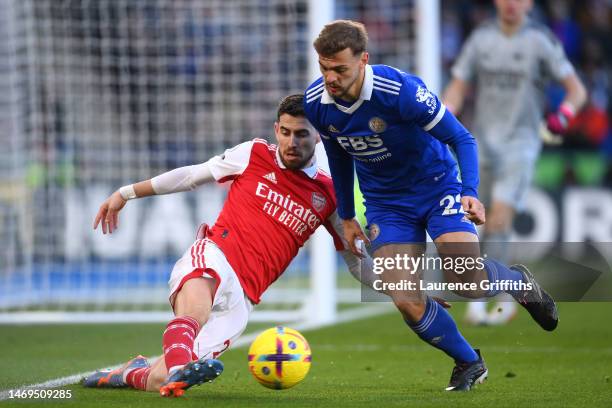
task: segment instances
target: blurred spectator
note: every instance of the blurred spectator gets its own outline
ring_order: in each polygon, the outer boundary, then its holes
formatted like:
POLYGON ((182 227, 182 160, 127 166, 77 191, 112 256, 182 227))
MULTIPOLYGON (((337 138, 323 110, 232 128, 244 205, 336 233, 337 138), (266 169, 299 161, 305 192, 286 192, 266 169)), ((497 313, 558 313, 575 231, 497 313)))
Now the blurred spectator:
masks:
MULTIPOLYGON (((610 126, 612 87, 610 80, 612 73, 612 29, 612 0, 534 0, 534 8, 531 13, 531 18, 548 25, 562 43, 567 54, 587 88, 589 98, 587 104, 572 122, 569 133, 560 149, 566 153, 569 174, 573 172, 572 165, 573 151, 577 149, 601 153, 609 168, 601 181, 612 186, 612 133, 610 126)), ((445 78, 447 78, 449 66, 456 51, 454 44, 463 42, 475 27, 490 16, 493 10, 493 0, 442 0, 441 37, 444 49, 442 56, 445 78)), ((546 90, 549 110, 555 110, 563 98, 563 88, 553 85, 546 90)), ((470 113, 462 117, 470 126, 470 113)))
POLYGON ((570 6, 568 0, 557 0, 549 3, 548 8, 548 23, 551 29, 563 44, 566 54, 574 64, 578 59, 580 50, 581 30, 575 18, 571 13, 570 6))

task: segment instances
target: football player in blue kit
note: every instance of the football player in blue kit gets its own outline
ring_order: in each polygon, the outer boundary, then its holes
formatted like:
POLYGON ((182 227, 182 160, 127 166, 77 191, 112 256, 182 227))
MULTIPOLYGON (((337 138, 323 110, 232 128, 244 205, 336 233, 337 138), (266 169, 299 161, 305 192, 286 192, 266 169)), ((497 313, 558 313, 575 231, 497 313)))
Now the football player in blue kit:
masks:
MULTIPOLYGON (((337 198, 338 213, 343 220, 344 234, 355 254, 362 255, 359 239, 369 244, 374 258, 396 259, 422 257, 427 232, 436 245, 439 256, 443 259, 481 258, 475 224, 485 223, 485 212, 477 194, 479 180, 477 146, 473 137, 426 86, 420 78, 389 66, 368 64, 367 33, 362 23, 346 20, 337 20, 325 26, 314 43, 322 75, 305 90, 305 108, 308 119, 321 135, 328 158, 337 198), (369 233, 368 239, 355 218, 353 185, 355 170, 364 197, 369 233), (451 147, 457 159, 448 151, 451 147)), ((473 348, 461 334, 451 316, 440 303, 422 294, 417 285, 417 290, 386 290, 408 325, 420 338, 454 358, 455 364, 447 390, 467 391, 487 377, 488 371, 478 349, 473 348)), ((444 272, 447 283, 479 282, 478 289, 456 291, 460 295, 472 298, 491 297, 501 292, 499 285, 485 290, 479 284, 485 281, 511 283, 505 291, 513 296, 545 330, 555 330, 558 320, 556 306, 553 299, 541 288, 527 269, 520 265, 509 267, 489 258, 484 258, 483 267, 471 267, 462 274, 446 268, 444 272)), ((386 265, 380 277, 384 283, 399 283, 406 280, 415 281, 422 271, 410 270, 399 262, 386 265)))

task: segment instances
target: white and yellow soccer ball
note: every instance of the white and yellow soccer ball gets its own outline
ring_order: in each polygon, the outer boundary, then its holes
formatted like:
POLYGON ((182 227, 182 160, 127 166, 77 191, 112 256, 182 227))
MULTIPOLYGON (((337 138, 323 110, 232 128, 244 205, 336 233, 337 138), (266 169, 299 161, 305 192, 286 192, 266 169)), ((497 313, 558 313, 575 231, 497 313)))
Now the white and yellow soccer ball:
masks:
POLYGON ((286 389, 295 386, 305 378, 311 366, 311 349, 306 339, 295 329, 279 326, 264 331, 254 340, 249 349, 248 358, 249 370, 258 382, 268 388, 275 389, 286 389))

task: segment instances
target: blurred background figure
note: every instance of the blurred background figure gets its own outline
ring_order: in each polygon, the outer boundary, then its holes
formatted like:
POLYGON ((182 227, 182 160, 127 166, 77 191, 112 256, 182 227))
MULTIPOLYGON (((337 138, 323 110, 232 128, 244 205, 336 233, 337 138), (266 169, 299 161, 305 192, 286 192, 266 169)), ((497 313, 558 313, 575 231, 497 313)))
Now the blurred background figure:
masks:
MULTIPOLYGON (((586 90, 565 53, 561 43, 550 29, 527 16, 533 5, 532 0, 495 0, 496 17, 480 24, 472 33, 464 45, 452 69, 452 79, 444 92, 444 101, 448 109, 459 115, 470 87, 474 86, 475 96, 474 122, 471 130, 479 142, 480 180, 479 196, 487 208, 487 220, 483 232, 484 254, 507 262, 512 260, 506 245, 511 239, 514 215, 523 207, 541 148, 540 127, 546 128, 543 132, 552 142, 568 131, 570 122, 586 101, 586 90), (563 89, 563 99, 557 108, 546 116, 545 126, 541 124, 546 107, 546 85, 551 79, 560 83, 563 89)), ((467 307, 466 320, 474 324, 500 324, 509 321, 516 314, 516 305, 509 302, 500 302, 491 313, 487 313, 485 302, 471 302, 467 307)), ((574 25, 561 23, 564 32, 575 32, 574 25)))

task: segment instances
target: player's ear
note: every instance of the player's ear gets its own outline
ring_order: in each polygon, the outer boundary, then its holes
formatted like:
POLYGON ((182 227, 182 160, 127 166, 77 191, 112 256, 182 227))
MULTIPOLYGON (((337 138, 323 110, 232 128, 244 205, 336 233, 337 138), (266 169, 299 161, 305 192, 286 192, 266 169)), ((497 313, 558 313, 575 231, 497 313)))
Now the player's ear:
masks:
POLYGON ((316 143, 317 143, 321 142, 321 138, 319 133, 316 131, 314 132, 315 138, 316 143))
POLYGON ((369 58, 369 53, 366 51, 364 51, 361 56, 360 59, 360 61, 364 66, 368 64, 369 58))
POLYGON ((280 126, 278 121, 275 121, 274 124, 274 130, 276 141, 279 142, 279 140, 280 126))

